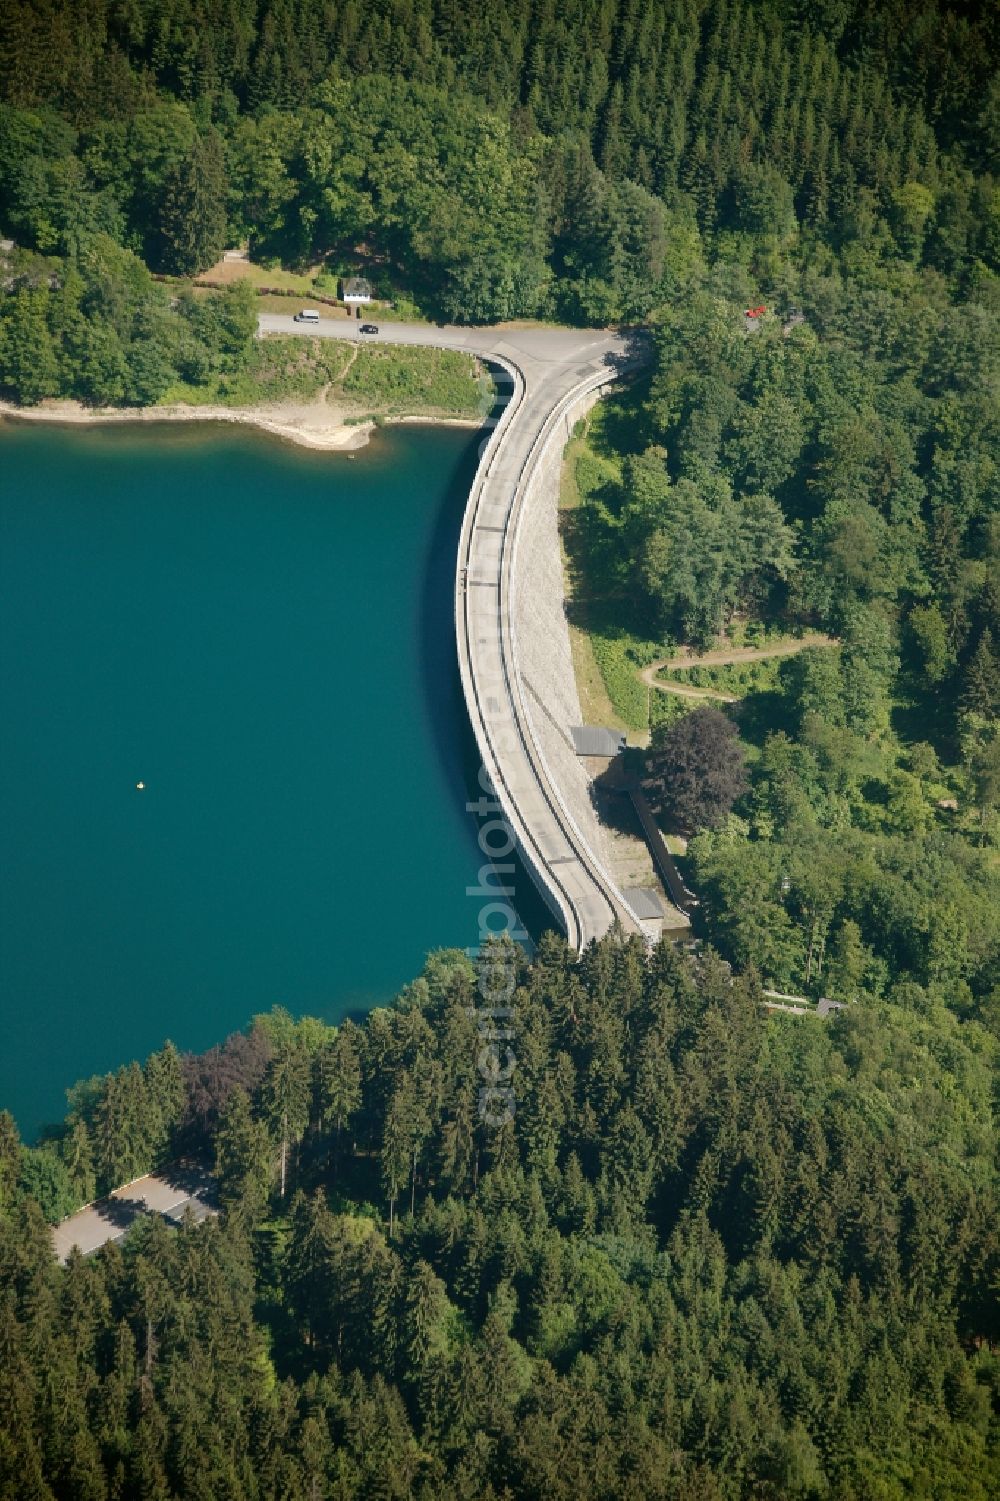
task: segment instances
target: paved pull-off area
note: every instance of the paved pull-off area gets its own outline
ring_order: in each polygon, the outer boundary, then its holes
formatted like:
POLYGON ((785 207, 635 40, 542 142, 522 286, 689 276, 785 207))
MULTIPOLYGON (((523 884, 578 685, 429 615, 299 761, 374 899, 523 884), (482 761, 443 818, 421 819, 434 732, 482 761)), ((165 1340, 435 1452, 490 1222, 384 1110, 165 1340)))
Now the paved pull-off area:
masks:
MULTIPOLYGON (((457 569, 455 602, 458 655, 464 694, 484 766, 529 871, 571 943, 577 950, 604 934, 617 918, 627 931, 639 931, 638 921, 605 869, 599 829, 585 788, 551 769, 559 753, 555 733, 568 735, 569 725, 552 726, 547 690, 534 668, 530 683, 522 667, 522 649, 537 662, 537 640, 523 639, 532 601, 522 601, 518 547, 526 515, 535 507, 556 506, 558 485, 549 483, 578 412, 636 356, 627 338, 610 331, 506 325, 484 328, 382 323, 378 335, 362 335, 358 323, 322 318, 318 324, 302 325, 288 316, 261 315, 260 332, 462 349, 502 368, 513 382, 513 392, 484 448, 464 516, 457 569)), ((553 662, 570 664, 569 650, 555 634, 567 630, 561 607, 558 618, 547 616, 553 662)), ((559 681, 560 696, 576 699, 575 684, 559 681)))
POLYGON ((154 1214, 179 1225, 188 1209, 199 1220, 217 1212, 213 1178, 202 1165, 192 1161, 182 1161, 140 1178, 114 1191, 106 1198, 87 1206, 55 1227, 52 1232, 55 1252, 59 1262, 65 1262, 75 1245, 84 1254, 92 1253, 107 1242, 121 1238, 136 1220, 146 1215, 154 1214))

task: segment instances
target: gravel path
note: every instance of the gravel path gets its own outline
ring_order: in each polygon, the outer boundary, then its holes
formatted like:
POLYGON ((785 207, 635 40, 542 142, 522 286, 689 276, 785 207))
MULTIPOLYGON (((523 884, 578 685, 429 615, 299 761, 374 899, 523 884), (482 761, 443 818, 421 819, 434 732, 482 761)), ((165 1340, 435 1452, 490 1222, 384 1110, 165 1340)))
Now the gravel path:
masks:
POLYGON ((721 648, 700 654, 690 647, 681 647, 673 657, 658 659, 641 670, 641 680, 648 687, 683 697, 712 700, 730 703, 738 701, 738 696, 688 684, 660 682, 656 676, 660 671, 675 672, 694 666, 729 665, 792 656, 809 647, 835 645, 834 639, 822 633, 813 632, 795 640, 770 647, 721 648))

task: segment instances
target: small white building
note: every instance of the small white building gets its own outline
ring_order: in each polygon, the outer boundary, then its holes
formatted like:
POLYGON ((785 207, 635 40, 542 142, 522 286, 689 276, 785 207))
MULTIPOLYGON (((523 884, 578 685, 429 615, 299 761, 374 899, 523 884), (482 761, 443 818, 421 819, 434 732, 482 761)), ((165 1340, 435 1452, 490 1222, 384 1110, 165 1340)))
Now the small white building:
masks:
POLYGON ((342 299, 349 313, 360 313, 360 308, 371 303, 372 299, 372 288, 367 279, 359 277, 344 278, 342 285, 342 299))

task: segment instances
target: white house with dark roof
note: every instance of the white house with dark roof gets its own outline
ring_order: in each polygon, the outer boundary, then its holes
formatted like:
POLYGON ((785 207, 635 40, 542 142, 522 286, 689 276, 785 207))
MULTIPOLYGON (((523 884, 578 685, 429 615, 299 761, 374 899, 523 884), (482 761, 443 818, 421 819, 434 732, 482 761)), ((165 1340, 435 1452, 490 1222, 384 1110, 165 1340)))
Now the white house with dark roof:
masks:
POLYGON ((360 277, 344 278, 342 285, 342 299, 347 308, 349 313, 359 312, 361 307, 370 304, 372 300, 372 290, 371 285, 367 279, 360 277))

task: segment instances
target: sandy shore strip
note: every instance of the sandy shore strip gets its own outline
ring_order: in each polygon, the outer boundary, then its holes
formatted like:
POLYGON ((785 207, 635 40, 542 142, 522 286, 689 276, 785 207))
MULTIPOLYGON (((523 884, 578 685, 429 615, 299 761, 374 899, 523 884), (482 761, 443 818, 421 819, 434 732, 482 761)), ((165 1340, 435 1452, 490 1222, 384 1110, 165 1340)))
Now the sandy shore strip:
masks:
MULTIPOLYGON (((289 401, 239 409, 220 405, 170 405, 135 408, 90 408, 75 400, 48 399, 31 408, 0 400, 0 418, 75 425, 149 422, 223 422, 251 426, 307 448, 334 451, 358 450, 368 443, 377 423, 372 415, 360 416, 326 401, 302 402, 289 401)), ((475 429, 482 424, 476 419, 408 415, 381 418, 387 423, 398 422, 461 426, 475 429)))

